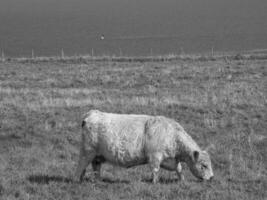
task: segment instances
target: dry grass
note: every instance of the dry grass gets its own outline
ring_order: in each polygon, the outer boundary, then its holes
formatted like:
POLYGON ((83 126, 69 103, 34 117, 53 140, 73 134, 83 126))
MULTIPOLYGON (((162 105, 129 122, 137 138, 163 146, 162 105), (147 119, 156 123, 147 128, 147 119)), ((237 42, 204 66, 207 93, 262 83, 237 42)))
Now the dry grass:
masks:
POLYGON ((0 199, 185 199, 266 199, 267 175, 267 153, 266 148, 267 142, 266 89, 267 61, 253 60, 220 60, 215 61, 185 60, 179 60, 172 62, 127 63, 104 62, 89 62, 81 64, 46 62, 27 63, 17 62, 5 62, 0 64, 0 199), (150 172, 146 166, 137 167, 130 169, 122 169, 107 165, 103 167, 102 175, 103 181, 92 182, 90 166, 88 169, 86 181, 81 184, 73 183, 71 179, 78 156, 78 143, 80 131, 80 125, 83 114, 93 108, 109 112, 128 113, 142 113, 154 115, 164 115, 175 119, 181 123, 185 128, 202 147, 212 144, 210 151, 216 177, 212 183, 199 183, 185 167, 186 180, 182 182, 177 181, 176 174, 162 170, 160 183, 154 185, 150 183, 150 172))

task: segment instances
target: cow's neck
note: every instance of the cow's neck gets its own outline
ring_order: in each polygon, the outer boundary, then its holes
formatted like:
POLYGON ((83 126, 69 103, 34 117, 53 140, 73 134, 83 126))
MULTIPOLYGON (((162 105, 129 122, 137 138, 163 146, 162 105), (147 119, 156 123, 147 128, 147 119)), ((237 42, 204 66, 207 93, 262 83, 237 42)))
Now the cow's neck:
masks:
POLYGON ((190 137, 190 135, 188 139, 187 137, 185 142, 184 137, 182 137, 183 139, 181 140, 181 137, 178 138, 176 144, 177 145, 176 150, 176 154, 175 156, 177 161, 183 162, 187 162, 192 159, 191 158, 193 154, 194 151, 201 151, 200 147, 196 144, 194 140, 190 137), (188 140, 189 138, 189 142, 188 140))

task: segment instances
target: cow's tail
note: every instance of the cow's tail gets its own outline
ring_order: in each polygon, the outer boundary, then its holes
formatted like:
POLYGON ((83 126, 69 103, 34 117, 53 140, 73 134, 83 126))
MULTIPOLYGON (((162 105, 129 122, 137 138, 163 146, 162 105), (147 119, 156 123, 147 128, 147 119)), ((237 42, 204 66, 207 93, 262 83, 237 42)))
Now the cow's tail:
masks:
POLYGON ((83 120, 81 126, 83 129, 86 124, 85 120, 83 120))
POLYGON ((81 135, 80 146, 80 150, 81 152, 85 150, 85 141, 86 137, 85 134, 86 122, 87 121, 83 120, 81 126, 81 135))

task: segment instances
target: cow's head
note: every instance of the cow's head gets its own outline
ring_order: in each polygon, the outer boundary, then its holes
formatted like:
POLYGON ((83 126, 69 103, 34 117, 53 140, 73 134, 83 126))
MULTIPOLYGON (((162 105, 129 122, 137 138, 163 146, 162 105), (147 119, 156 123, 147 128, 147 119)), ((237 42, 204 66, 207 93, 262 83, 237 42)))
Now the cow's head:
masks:
POLYGON ((193 151, 190 156, 190 160, 189 167, 193 175, 202 180, 211 180, 213 177, 213 172, 211 164, 211 162, 209 154, 205 151, 193 151))

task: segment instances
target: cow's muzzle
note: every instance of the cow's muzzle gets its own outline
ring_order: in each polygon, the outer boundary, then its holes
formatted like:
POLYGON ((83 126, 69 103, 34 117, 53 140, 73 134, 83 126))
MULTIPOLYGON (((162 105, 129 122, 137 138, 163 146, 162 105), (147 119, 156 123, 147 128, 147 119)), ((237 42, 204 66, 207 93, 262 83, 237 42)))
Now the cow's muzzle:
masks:
POLYGON ((214 176, 211 176, 208 180, 210 183, 214 178, 214 176))

